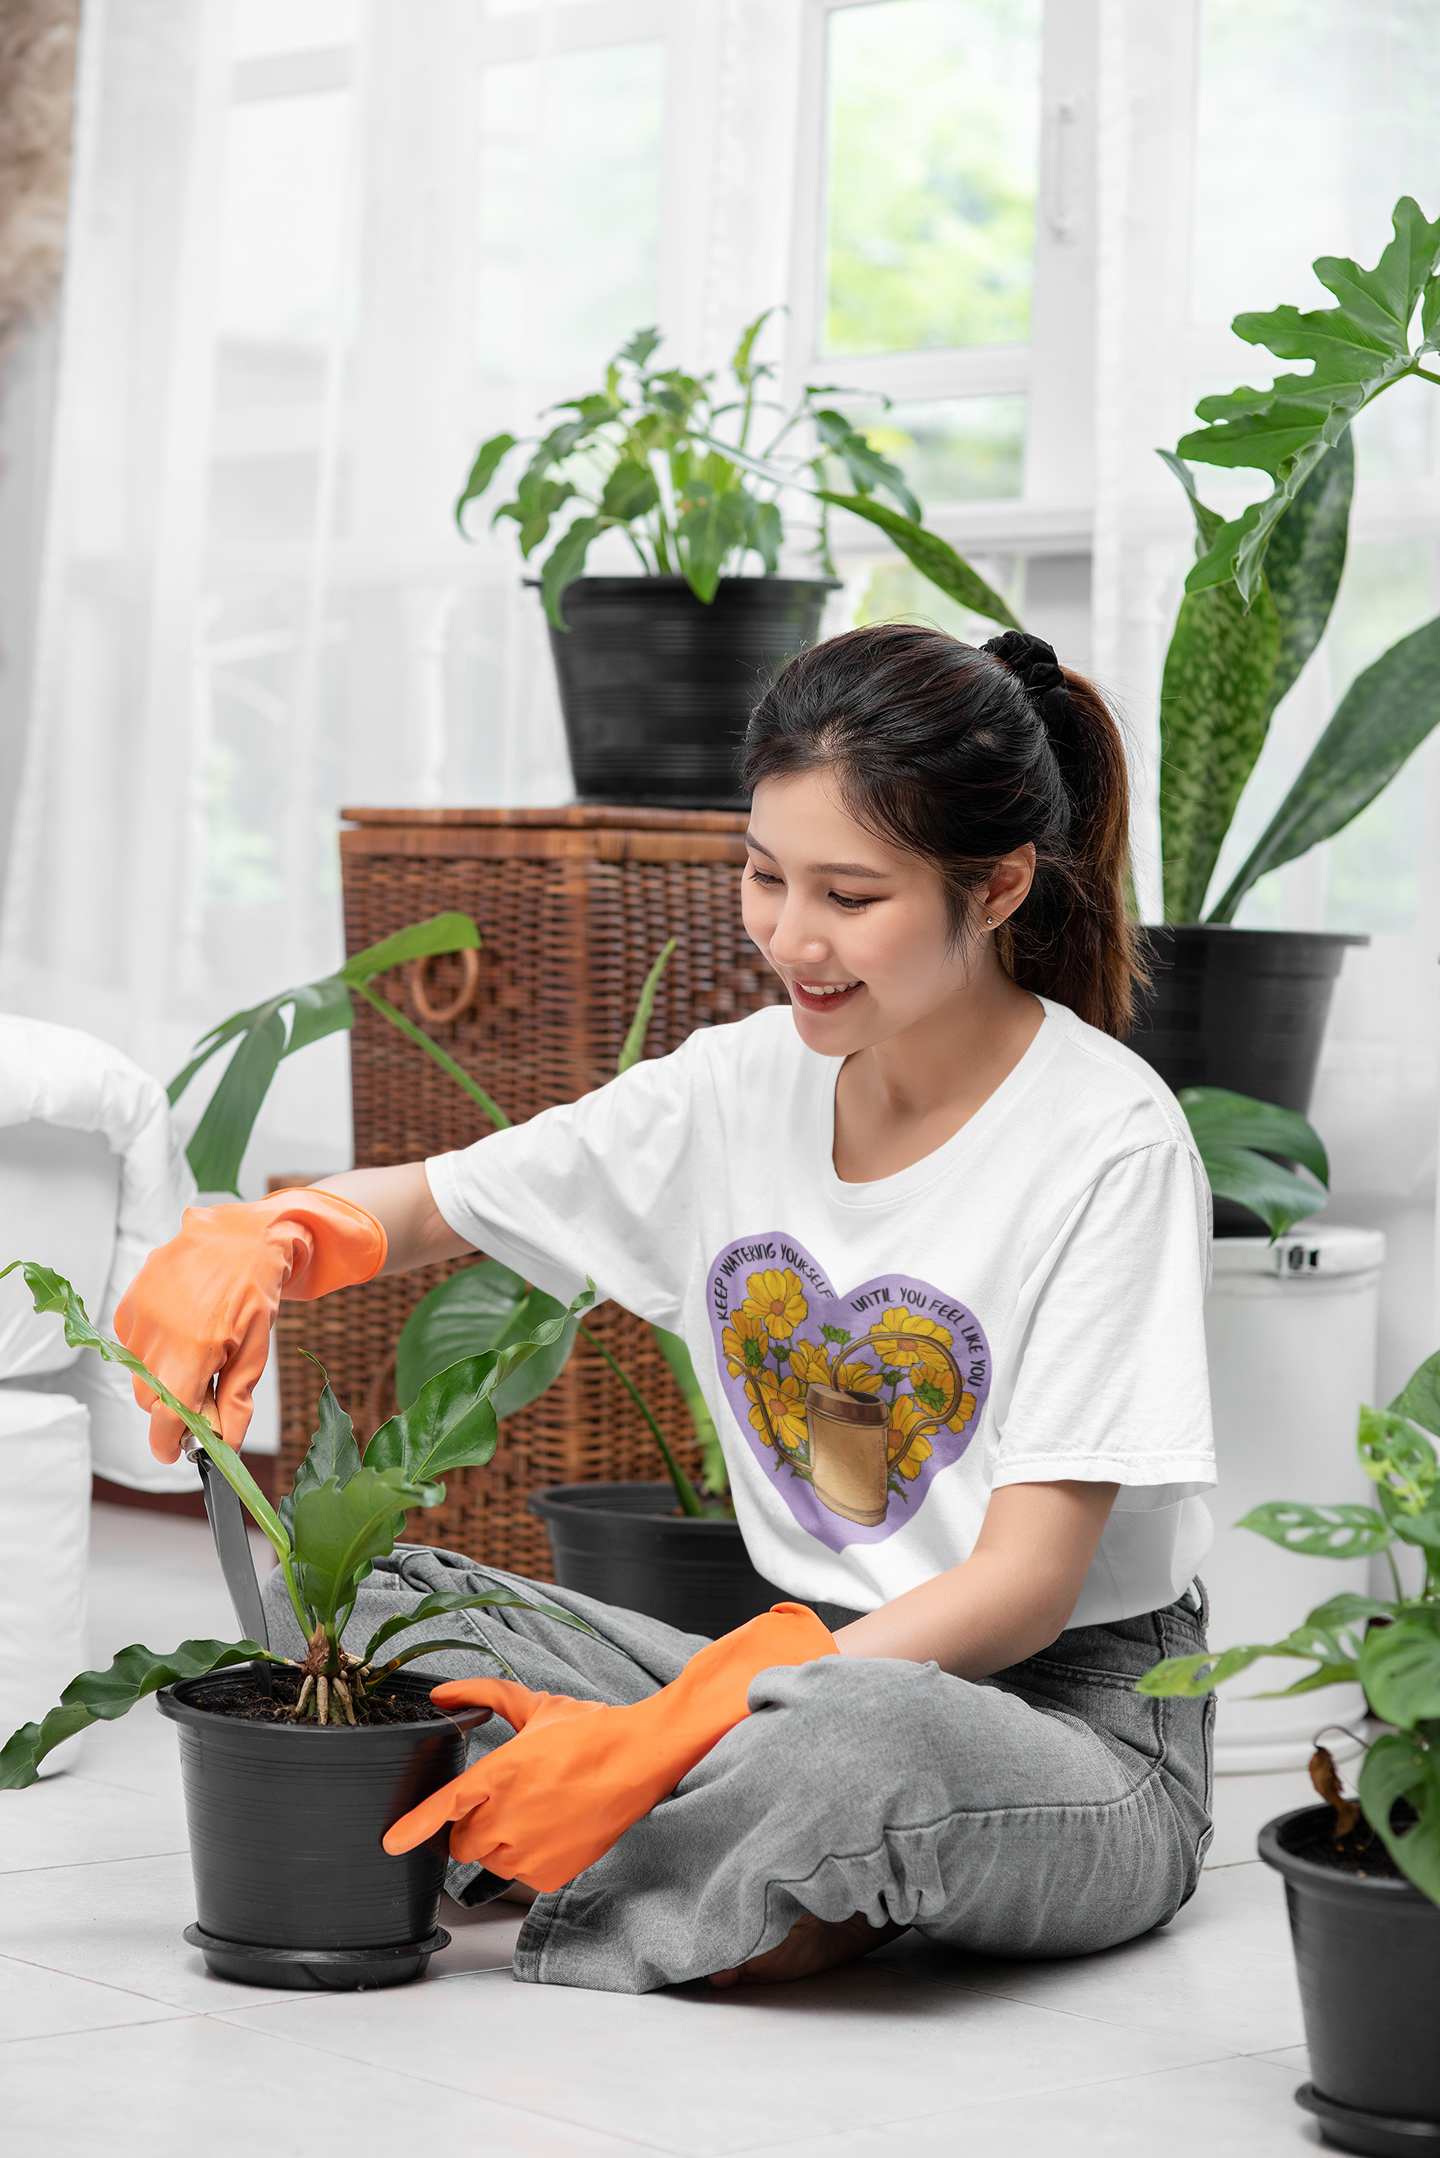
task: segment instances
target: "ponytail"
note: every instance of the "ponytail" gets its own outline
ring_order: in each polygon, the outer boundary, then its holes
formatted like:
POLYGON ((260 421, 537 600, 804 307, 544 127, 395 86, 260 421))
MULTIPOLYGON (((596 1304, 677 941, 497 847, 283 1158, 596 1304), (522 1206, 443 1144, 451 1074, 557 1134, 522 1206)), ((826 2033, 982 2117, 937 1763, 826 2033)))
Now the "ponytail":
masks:
POLYGON ((1067 1006, 1088 1023, 1122 1040, 1131 1030, 1133 988, 1147 984, 1136 934, 1126 912, 1129 804, 1125 754, 1115 719, 1093 684, 1059 664, 1045 642, 1013 631, 978 649, 933 629, 887 623, 858 629, 806 650, 791 661, 752 712, 743 757, 743 782, 751 791, 763 778, 825 767, 834 773, 845 807, 865 828, 936 865, 946 884, 952 934, 958 943, 970 932, 971 895, 987 881, 998 859, 1028 842, 1036 849, 1035 879, 1024 902, 996 934, 998 956, 1019 986, 1067 1006))

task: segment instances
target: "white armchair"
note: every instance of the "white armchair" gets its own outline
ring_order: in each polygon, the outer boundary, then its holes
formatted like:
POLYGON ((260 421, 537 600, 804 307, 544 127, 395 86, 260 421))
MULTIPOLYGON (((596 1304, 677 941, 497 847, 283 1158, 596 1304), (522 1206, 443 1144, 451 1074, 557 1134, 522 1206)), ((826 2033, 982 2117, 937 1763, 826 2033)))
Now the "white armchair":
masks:
MULTIPOLYGON (((0 1585, 0 1743, 19 1724, 42 1715, 85 1662, 85 1605, 92 1466, 110 1481, 144 1491, 195 1490, 190 1464, 159 1465, 148 1452, 148 1419, 135 1405, 129 1377, 121 1368, 66 1345, 58 1316, 37 1316, 19 1273, 0 1283, 0 1519, 5 1523, 7 1559, 0 1585)), ((161 1085, 116 1049, 75 1029, 0 1015, 0 1265, 21 1257, 51 1266, 75 1283, 93 1319, 109 1330, 119 1298, 151 1248, 173 1235, 193 1188, 161 1085)), ((82 1742, 77 1736, 47 1758, 42 1775, 70 1765, 82 1742)))
MULTIPOLYGON (((174 1235, 195 1190, 160 1083, 117 1049, 76 1029, 0 1014, 0 1264, 21 1256, 52 1266, 73 1282, 95 1322, 111 1330, 116 1305, 151 1249, 174 1235)), ((0 1385, 71 1396, 89 1410, 94 1470, 113 1483, 141 1491, 194 1493, 196 1477, 188 1464, 162 1465, 149 1454, 146 1417, 135 1407, 130 1379, 121 1368, 66 1345, 58 1316, 37 1317, 20 1275, 0 1283, 0 1385)))

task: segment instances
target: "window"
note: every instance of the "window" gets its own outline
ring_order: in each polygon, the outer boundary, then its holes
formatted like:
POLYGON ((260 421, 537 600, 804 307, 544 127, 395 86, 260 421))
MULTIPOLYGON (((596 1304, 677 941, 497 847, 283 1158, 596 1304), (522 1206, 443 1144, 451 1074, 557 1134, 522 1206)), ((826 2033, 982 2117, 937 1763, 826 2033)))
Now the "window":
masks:
MULTIPOLYGON (((904 471, 931 524, 961 549, 1024 612, 1083 658, 1088 646, 1090 347, 1093 337, 1091 162, 1093 26, 1090 8, 1046 9, 1039 0, 809 0, 797 257, 793 266, 791 386, 818 379, 856 394, 837 400, 904 471)), ((970 635, 992 631, 945 601, 907 565, 879 552, 873 528, 840 517, 834 534, 849 620, 907 611, 970 635)))

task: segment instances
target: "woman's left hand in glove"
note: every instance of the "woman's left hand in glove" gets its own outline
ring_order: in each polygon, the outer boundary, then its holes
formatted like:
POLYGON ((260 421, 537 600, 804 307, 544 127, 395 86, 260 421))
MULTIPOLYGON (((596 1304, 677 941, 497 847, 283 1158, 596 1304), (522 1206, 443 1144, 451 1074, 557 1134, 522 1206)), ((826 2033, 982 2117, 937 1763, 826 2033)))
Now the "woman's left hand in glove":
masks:
POLYGON ((451 1822, 450 1855, 545 1892, 560 1888, 601 1857, 746 1715, 748 1686, 761 1671, 839 1653, 830 1633, 808 1606, 781 1604, 698 1652, 673 1682, 639 1703, 616 1707, 536 1693, 510 1681, 482 1679, 439 1684, 430 1696, 441 1708, 488 1705, 516 1727, 516 1739, 498 1747, 394 1824, 382 1839, 392 1856, 410 1850, 451 1822))

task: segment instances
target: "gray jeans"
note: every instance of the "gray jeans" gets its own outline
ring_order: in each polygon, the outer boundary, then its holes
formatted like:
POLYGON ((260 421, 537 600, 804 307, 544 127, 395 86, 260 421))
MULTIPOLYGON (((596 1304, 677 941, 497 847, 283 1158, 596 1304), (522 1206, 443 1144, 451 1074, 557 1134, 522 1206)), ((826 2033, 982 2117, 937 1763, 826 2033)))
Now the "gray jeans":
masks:
MULTIPOLYGON (((1130 1621, 1066 1631, 1047 1650, 979 1684, 957 1679, 928 1664, 832 1657, 760 1673, 749 1689, 750 1714, 604 1856, 564 1888, 536 1899, 517 1943, 513 1971, 523 1981, 636 1993, 704 1977, 777 1945, 804 1911, 834 1921, 862 1911, 874 1926, 897 1922, 959 1949, 1007 1957, 1044 1958, 1095 1952, 1167 1923, 1194 1891, 1209 1838, 1213 1702, 1143 1697, 1133 1683, 1157 1659, 1204 1649, 1204 1610, 1184 1600, 1130 1621)), ((364 1584, 346 1639, 351 1647, 427 1591, 509 1586, 584 1617, 596 1639, 520 1611, 477 1611, 430 1623, 416 1634, 492 1642, 527 1687, 620 1705, 646 1697, 674 1677, 704 1639, 556 1587, 483 1568, 459 1554, 402 1545, 364 1584)), ((265 1584, 272 1645, 294 1655, 304 1648, 277 1572, 265 1584)), ((464 1902, 482 1902, 507 1886, 475 1865, 451 1865, 446 1887, 464 1902)), ((496 1667, 480 1655, 443 1650, 415 1666, 438 1677, 473 1677, 496 1667)), ((471 1760, 514 1735, 498 1715, 470 1737, 471 1760)))

